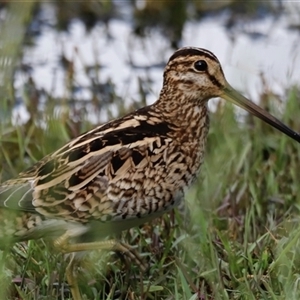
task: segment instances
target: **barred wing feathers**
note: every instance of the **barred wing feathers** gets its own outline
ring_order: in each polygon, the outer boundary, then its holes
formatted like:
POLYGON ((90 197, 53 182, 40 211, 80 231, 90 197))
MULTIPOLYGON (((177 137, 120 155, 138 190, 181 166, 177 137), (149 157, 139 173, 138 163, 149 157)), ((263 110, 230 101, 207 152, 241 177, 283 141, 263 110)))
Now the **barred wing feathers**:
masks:
POLYGON ((47 156, 31 168, 20 174, 19 179, 4 182, 0 187, 0 206, 8 208, 37 213, 48 218, 63 218, 76 221, 85 222, 92 220, 100 220, 105 221, 113 219, 123 219, 146 215, 150 211, 159 209, 158 203, 160 195, 155 199, 151 175, 146 177, 148 181, 144 182, 145 170, 156 175, 163 172, 157 172, 157 168, 164 168, 164 153, 172 139, 168 135, 170 129, 168 124, 164 123, 153 117, 134 113, 126 117, 106 124, 90 131, 73 140, 57 151, 47 156))

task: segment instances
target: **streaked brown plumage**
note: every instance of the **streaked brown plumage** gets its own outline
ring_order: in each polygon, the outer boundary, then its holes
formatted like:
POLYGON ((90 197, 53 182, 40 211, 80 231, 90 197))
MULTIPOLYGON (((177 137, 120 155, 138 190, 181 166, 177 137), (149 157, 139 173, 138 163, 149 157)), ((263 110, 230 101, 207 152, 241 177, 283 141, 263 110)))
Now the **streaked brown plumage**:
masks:
MULTIPOLYGON (((114 244, 110 247, 100 242, 87 247, 77 244, 83 241, 90 242, 150 220, 173 208, 183 200, 185 189, 190 186, 198 174, 204 155, 204 151, 209 124, 207 102, 210 98, 220 96, 237 104, 249 111, 299 142, 299 135, 232 89, 226 81, 218 59, 209 51, 198 48, 181 48, 172 55, 165 69, 163 86, 158 100, 152 105, 140 109, 126 116, 97 127, 73 140, 55 152, 47 156, 31 168, 20 174, 18 179, 13 179, 3 183, 0 187, 0 240, 9 236, 13 242, 38 238, 50 235, 57 239, 55 244, 66 252, 89 250, 96 248, 122 249, 114 244), (16 213, 12 219, 10 212, 16 213), (68 244, 72 240, 74 245, 68 244)), ((74 299, 80 299, 79 290, 72 290, 74 299)))

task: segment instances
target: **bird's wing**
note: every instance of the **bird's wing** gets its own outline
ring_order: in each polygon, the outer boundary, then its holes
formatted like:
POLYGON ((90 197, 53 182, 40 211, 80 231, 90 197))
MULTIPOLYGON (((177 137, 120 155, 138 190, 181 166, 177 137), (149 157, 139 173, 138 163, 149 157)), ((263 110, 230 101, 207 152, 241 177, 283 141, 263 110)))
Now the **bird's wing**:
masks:
POLYGON ((133 115, 111 122, 90 131, 73 140, 57 151, 47 156, 31 168, 20 174, 19 179, 13 179, 3 183, 0 187, 0 206, 24 211, 37 212, 48 217, 63 217, 77 219, 101 218, 106 219, 111 215, 113 207, 107 198, 107 191, 114 183, 117 187, 121 179, 132 180, 128 176, 135 176, 136 170, 140 170, 151 162, 151 155, 162 156, 163 150, 171 140, 168 136, 170 129, 168 124, 142 115, 134 114, 133 115))

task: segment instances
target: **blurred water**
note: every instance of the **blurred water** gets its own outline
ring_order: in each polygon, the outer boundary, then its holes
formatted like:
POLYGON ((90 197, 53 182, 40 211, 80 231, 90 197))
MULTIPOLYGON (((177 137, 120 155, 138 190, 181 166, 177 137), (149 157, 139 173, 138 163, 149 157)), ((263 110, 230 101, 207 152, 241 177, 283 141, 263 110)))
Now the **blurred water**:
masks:
MULTIPOLYGON (((116 92, 127 104, 140 99, 138 78, 147 83, 150 92, 146 96, 147 104, 152 103, 156 100, 162 84, 163 67, 174 50, 170 48, 168 40, 158 31, 153 30, 143 39, 135 37, 132 33, 132 24, 127 20, 114 19, 110 21, 108 27, 103 24, 97 24, 91 31, 87 33, 83 24, 78 20, 73 21, 68 32, 59 32, 49 25, 43 25, 42 34, 35 39, 35 46, 25 47, 23 63, 32 66, 31 75, 38 88, 56 97, 63 98, 71 98, 75 100, 90 100, 92 96, 91 89, 91 79, 107 82, 110 78, 116 87, 116 92), (60 58, 62 54, 69 60, 74 62, 74 70, 76 87, 72 92, 72 96, 66 86, 66 71, 61 67, 60 58), (99 70, 92 67, 96 65, 102 66, 99 70)), ((199 22, 187 21, 183 33, 182 46, 195 46, 209 49, 217 55, 223 67, 228 81, 236 88, 255 101, 263 90, 261 77, 262 73, 268 87, 273 91, 284 97, 286 88, 294 84, 299 84, 300 72, 300 40, 299 31, 288 29, 294 19, 287 5, 284 14, 277 18, 269 16, 259 20, 241 23, 229 32, 223 25, 227 17, 226 13, 208 17, 199 22)), ((16 74, 15 87, 21 96, 26 80, 24 73, 20 71, 16 74)), ((43 14, 49 20, 48 24, 55 24, 55 16, 52 6, 45 4, 43 8, 43 14)), ((19 115, 21 119, 26 120, 26 110, 23 105, 18 105, 13 113, 15 117, 19 115)), ((91 112, 90 121, 99 122, 99 117, 91 112)), ((108 117, 104 114, 100 116, 100 121, 106 121, 108 117)))

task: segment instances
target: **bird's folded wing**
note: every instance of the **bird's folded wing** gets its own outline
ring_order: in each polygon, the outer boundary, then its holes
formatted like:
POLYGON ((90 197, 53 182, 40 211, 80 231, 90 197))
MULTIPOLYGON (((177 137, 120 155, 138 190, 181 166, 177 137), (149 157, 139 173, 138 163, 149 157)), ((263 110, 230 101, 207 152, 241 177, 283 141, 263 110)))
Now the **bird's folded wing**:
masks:
POLYGON ((105 220, 112 212, 112 208, 107 201, 107 190, 109 186, 125 178, 131 180, 128 176, 135 176, 137 168, 141 170, 149 163, 156 164, 162 161, 164 151, 171 140, 168 136, 169 126, 160 122, 149 122, 139 116, 135 119, 123 119, 121 123, 117 120, 110 124, 91 131, 75 139, 57 151, 47 156, 31 168, 20 174, 18 179, 13 179, 3 183, 0 187, 0 206, 20 210, 39 213, 51 218, 71 216, 75 219, 80 218, 87 218, 92 215, 84 211, 91 210, 102 201, 107 203, 102 206, 104 210, 98 209, 97 218, 101 219, 103 214, 105 220))

